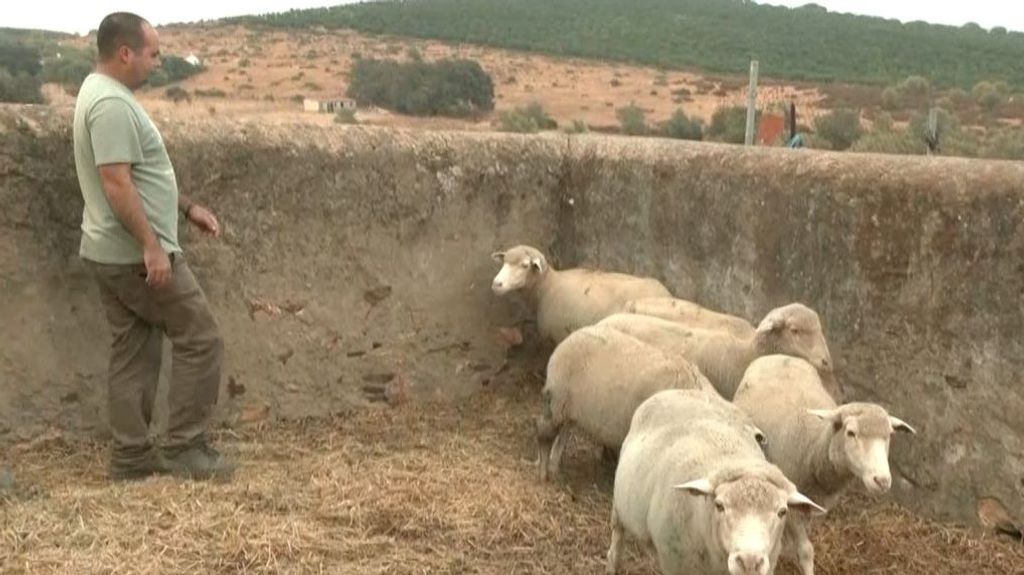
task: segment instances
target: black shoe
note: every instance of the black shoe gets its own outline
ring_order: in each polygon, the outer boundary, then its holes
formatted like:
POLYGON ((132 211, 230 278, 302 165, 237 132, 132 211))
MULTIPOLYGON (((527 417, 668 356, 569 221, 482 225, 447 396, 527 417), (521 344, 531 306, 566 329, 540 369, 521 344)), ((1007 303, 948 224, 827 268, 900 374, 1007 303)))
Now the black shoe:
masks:
POLYGON ((171 448, 163 448, 163 463, 169 473, 175 476, 199 480, 212 479, 230 479, 233 475, 236 466, 203 441, 198 441, 189 445, 171 448))

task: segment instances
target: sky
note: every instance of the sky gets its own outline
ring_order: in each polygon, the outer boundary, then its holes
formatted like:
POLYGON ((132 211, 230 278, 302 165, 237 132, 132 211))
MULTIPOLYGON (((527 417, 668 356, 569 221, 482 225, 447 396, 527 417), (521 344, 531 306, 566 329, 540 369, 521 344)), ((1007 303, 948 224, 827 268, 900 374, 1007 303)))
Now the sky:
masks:
MULTIPOLYGON (((126 10, 138 13, 155 25, 194 21, 239 15, 286 11, 292 8, 306 8, 351 3, 356 0, 165 0, 161 2, 119 2, 107 0, 70 0, 59 2, 40 0, 23 2, 7 0, 0 22, 1 27, 44 29, 83 34, 97 27, 103 16, 113 11, 126 10)), ((997 26, 1024 32, 1024 3, 1016 0, 818 0, 816 3, 834 12, 844 12, 893 18, 903 21, 921 20, 932 23, 959 26, 971 21, 987 29, 997 26)), ((760 3, 794 7, 807 4, 809 0, 754 0, 760 3)))

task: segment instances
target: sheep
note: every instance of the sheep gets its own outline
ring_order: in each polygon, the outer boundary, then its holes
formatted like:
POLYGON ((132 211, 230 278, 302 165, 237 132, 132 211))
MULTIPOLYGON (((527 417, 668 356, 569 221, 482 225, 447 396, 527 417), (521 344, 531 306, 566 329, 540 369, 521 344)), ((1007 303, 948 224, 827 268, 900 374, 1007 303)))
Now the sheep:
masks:
MULTIPOLYGON (((878 494, 888 492, 892 482, 888 459, 891 434, 896 430, 917 434, 909 424, 891 415, 882 407, 874 403, 853 402, 839 406, 826 391, 817 371, 803 359, 780 355, 770 355, 756 359, 748 368, 733 400, 735 405, 747 412, 769 438, 767 449, 768 456, 800 490, 830 509, 851 483, 858 478, 870 493, 878 494)), ((787 554, 795 556, 804 575, 813 575, 813 547, 808 538, 806 524, 798 519, 790 522, 786 530, 787 554)))
POLYGON ((622 447, 614 481, 611 521, 611 541, 607 555, 606 573, 616 574, 626 534, 654 547, 663 575, 694 575, 698 574, 767 575, 775 572, 787 516, 826 511, 798 490, 776 466, 768 462, 757 442, 747 431, 750 419, 745 413, 713 392, 698 390, 666 390, 653 395, 636 409, 622 447))
POLYGON ((629 313, 652 316, 681 323, 689 327, 722 329, 740 338, 749 337, 756 329, 748 320, 739 317, 711 310, 693 302, 673 297, 647 297, 628 301, 620 311, 629 313))
MULTIPOLYGON (((824 337, 818 315, 811 309, 799 303, 793 303, 770 311, 754 331, 745 337, 738 337, 724 330, 688 327, 679 323, 652 316, 624 313, 613 314, 596 324, 612 327, 636 337, 669 353, 679 354, 693 362, 708 378, 724 398, 731 399, 748 365, 758 357, 774 353, 780 353, 808 359, 824 374, 828 381, 833 382, 830 352, 824 337)), ((842 393, 836 389, 837 396, 842 393)))
POLYGON ((540 337, 557 345, 572 332, 581 327, 592 324, 620 309, 627 300, 644 297, 671 296, 669 290, 659 281, 653 278, 582 268, 555 270, 540 251, 530 246, 520 245, 492 254, 492 258, 503 264, 492 283, 492 292, 500 297, 516 290, 524 293, 536 309, 538 330, 540 337))
POLYGON ((557 346, 548 361, 546 379, 542 392, 542 412, 536 421, 540 478, 543 482, 558 472, 564 447, 567 423, 574 424, 605 449, 605 455, 617 451, 628 431, 631 418, 636 407, 656 391, 672 388, 689 388, 713 391, 711 384, 691 363, 678 356, 671 356, 624 333, 607 327, 587 326, 573 332, 557 346))

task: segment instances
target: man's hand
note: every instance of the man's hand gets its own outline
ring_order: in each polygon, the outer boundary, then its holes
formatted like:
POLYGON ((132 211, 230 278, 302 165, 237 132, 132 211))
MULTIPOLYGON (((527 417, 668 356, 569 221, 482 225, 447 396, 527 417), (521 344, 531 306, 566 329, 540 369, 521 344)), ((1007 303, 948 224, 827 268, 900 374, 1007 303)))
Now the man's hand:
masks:
POLYGON ((212 212, 197 204, 194 204, 189 208, 187 216, 188 220, 198 227, 203 232, 214 237, 218 237, 220 233, 220 226, 218 221, 212 212))
POLYGON ((161 288, 169 282, 173 273, 169 257, 157 241, 151 245, 146 247, 143 252, 145 265, 147 273, 146 278, 146 283, 152 288, 157 289, 161 288))

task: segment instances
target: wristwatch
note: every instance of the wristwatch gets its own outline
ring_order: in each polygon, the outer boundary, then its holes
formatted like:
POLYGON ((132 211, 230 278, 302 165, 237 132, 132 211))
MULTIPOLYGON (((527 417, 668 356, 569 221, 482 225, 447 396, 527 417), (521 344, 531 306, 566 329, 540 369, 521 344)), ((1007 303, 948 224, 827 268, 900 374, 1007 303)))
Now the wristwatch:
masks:
POLYGON ((190 202, 185 205, 181 210, 181 212, 187 221, 189 218, 189 213, 191 209, 195 204, 190 202))

